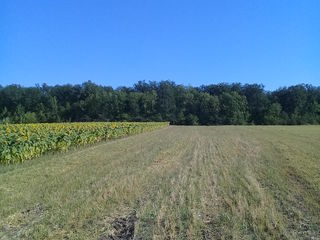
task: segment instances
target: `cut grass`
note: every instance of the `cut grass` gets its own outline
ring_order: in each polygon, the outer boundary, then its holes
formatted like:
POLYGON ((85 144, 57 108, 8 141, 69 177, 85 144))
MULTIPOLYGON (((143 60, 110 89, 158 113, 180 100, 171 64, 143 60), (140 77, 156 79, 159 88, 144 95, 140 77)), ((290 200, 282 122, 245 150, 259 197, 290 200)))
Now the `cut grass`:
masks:
POLYGON ((131 238, 142 239, 301 239, 320 238, 320 126, 277 126, 273 127, 241 126, 220 126, 218 127, 173 127, 80 149, 64 154, 49 155, 16 166, 2 166, 0 172, 0 239, 111 239, 131 238))

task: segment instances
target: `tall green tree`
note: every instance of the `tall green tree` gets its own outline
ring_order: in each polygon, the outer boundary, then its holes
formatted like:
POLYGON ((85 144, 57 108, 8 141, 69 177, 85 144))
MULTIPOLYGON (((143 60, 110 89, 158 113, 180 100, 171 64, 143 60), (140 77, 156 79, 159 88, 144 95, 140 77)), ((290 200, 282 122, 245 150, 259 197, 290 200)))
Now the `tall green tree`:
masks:
POLYGON ((248 107, 247 101, 245 96, 241 96, 236 92, 233 91, 229 93, 227 92, 221 94, 220 99, 220 123, 225 124, 239 125, 246 124, 249 116, 248 107))

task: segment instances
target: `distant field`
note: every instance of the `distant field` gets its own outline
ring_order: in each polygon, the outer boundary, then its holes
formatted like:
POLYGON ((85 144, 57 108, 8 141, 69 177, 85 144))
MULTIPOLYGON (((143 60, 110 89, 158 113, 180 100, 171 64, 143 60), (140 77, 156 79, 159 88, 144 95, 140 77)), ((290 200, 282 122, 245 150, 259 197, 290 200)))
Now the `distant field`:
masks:
POLYGON ((320 239, 320 126, 237 126, 195 127, 172 126, 167 128, 108 142, 98 143, 92 146, 53 155, 47 155, 18 165, 0 166, 0 239, 170 239, 320 239))

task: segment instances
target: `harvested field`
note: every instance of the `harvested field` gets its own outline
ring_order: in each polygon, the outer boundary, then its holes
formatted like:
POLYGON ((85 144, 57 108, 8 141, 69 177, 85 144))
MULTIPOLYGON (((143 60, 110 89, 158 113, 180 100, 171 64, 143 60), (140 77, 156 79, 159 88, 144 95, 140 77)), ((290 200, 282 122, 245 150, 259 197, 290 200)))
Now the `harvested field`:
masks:
POLYGON ((0 239, 194 239, 320 239, 320 126, 238 126, 196 127, 172 126, 167 128, 70 151, 66 153, 50 154, 18 165, 0 166, 0 239))

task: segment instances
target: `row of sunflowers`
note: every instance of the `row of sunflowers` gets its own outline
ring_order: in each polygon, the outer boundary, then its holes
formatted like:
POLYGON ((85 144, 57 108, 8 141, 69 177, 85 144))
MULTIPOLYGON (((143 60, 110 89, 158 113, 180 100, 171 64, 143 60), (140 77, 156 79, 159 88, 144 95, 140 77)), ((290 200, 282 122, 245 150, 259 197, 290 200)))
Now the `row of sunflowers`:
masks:
POLYGON ((86 123, 50 123, 28 124, 6 124, 0 125, 0 162, 6 164, 21 162, 38 157, 46 152, 65 151, 73 147, 96 143, 97 142, 109 139, 117 138, 149 131, 164 127, 170 124, 167 122, 90 122, 86 123))

